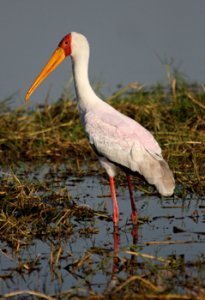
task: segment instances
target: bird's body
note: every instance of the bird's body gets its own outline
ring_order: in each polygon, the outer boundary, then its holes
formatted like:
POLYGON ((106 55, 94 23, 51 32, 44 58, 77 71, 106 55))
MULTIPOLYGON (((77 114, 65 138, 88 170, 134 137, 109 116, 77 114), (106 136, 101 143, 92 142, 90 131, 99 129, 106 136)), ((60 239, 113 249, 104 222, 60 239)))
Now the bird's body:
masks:
POLYGON ((161 195, 168 196, 173 194, 173 179, 167 164, 164 160, 161 154, 161 149, 151 134, 139 124, 115 110, 106 106, 104 111, 100 102, 93 111, 89 111, 82 117, 85 130, 91 145, 98 155, 101 163, 106 170, 109 176, 115 176, 117 171, 116 165, 118 167, 126 168, 128 172, 134 173, 137 172, 145 177, 146 180, 151 184, 155 185, 161 195))
MULTIPOLYGON (((117 169, 120 168, 126 171, 127 176, 131 173, 140 173, 150 184, 154 185, 161 195, 168 196, 173 194, 174 186, 174 179, 168 165, 162 156, 160 147, 151 133, 138 123, 132 119, 124 115, 102 100, 95 94, 90 84, 88 74, 89 52, 89 45, 86 38, 81 34, 72 32, 62 40, 48 63, 36 80, 28 92, 26 98, 28 99, 32 92, 41 82, 66 56, 70 55, 72 59, 73 71, 77 99, 80 116, 86 134, 91 145, 97 154, 102 166, 105 168, 110 178, 110 183, 113 202, 114 218, 113 216, 114 223, 118 224, 119 218, 119 214, 115 192, 113 179, 117 172, 117 169)), ((134 205, 133 198, 130 203, 134 205)))
POLYGON ((97 96, 90 85, 88 77, 89 47, 87 40, 83 35, 76 33, 72 33, 72 38, 77 46, 77 50, 72 54, 73 71, 80 118, 90 143, 98 155, 101 163, 106 170, 109 176, 115 177, 116 173, 116 165, 124 167, 133 172, 137 172, 144 176, 149 183, 155 185, 160 194, 167 196, 173 194, 173 177, 166 162, 164 160, 161 154, 161 149, 151 133, 138 123, 132 119, 122 114, 97 96))

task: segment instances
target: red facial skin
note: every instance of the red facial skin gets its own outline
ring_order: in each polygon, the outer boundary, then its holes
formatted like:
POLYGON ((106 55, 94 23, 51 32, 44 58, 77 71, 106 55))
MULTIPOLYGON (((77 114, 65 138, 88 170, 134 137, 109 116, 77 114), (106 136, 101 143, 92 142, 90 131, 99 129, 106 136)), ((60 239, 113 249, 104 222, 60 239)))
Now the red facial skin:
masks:
POLYGON ((59 47, 63 49, 65 53, 66 57, 67 56, 71 55, 71 43, 72 37, 70 32, 69 34, 64 37, 60 42, 58 46, 59 47))

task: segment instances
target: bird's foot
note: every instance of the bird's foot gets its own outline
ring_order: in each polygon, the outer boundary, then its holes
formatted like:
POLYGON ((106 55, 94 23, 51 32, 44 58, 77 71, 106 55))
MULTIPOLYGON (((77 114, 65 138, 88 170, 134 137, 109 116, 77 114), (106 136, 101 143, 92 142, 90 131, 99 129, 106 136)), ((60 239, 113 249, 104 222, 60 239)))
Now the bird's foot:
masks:
POLYGON ((112 218, 113 220, 113 225, 114 227, 118 227, 119 225, 119 211, 115 211, 113 214, 112 218))
POLYGON ((135 244, 137 242, 138 238, 138 215, 137 210, 133 211, 132 210, 131 218, 133 226, 132 232, 133 240, 133 244, 135 244))
POLYGON ((136 244, 138 240, 138 225, 133 225, 132 232, 131 232, 133 239, 133 244, 136 244))
POLYGON ((131 216, 132 224, 137 226, 138 224, 138 215, 137 211, 132 211, 132 212, 131 216))
POLYGON ((118 226, 114 226, 113 236, 114 240, 114 249, 115 255, 118 255, 119 248, 120 242, 120 235, 119 228, 118 226))
POLYGON ((114 224, 113 229, 114 229, 113 234, 116 235, 120 236, 120 231, 119 226, 114 224))

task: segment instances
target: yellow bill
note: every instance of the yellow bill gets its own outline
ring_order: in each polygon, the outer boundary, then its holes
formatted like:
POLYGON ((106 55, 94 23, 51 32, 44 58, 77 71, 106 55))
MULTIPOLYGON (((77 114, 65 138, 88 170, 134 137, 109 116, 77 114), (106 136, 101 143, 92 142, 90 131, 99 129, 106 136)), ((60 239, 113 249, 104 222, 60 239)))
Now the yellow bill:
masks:
POLYGON ((61 63, 66 57, 64 50, 62 48, 58 47, 54 52, 49 60, 38 76, 29 89, 25 97, 26 102, 28 100, 32 94, 45 78, 61 63))

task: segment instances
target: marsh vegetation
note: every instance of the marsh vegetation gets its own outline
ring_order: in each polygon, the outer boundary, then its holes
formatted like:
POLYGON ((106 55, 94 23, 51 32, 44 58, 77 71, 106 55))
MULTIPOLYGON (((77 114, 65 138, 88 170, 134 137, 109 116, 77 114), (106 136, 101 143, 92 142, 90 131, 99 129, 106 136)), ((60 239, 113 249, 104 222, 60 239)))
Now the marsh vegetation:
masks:
POLYGON ((136 120, 153 133, 163 150, 163 154, 173 171, 176 181, 176 189, 173 197, 166 199, 160 198, 154 189, 140 178, 134 178, 136 203, 139 211, 139 236, 137 241, 133 240, 131 223, 129 219, 129 212, 125 201, 128 196, 124 187, 122 173, 117 178, 119 200, 122 213, 120 239, 119 247, 115 247, 117 237, 112 235, 112 228, 109 190, 105 173, 100 169, 96 158, 85 137, 80 123, 75 101, 64 97, 55 103, 42 105, 32 110, 28 110, 25 105, 15 110, 8 107, 5 101, 1 102, 0 135, 0 158, 1 166, 0 179, 1 183, 0 194, 0 228, 1 252, 0 293, 3 298, 24 299, 83 299, 119 299, 119 294, 122 299, 205 299, 205 258, 204 254, 205 186, 205 87, 197 84, 188 84, 183 80, 173 78, 168 86, 158 85, 148 88, 134 83, 120 89, 106 100, 117 109, 136 120))

